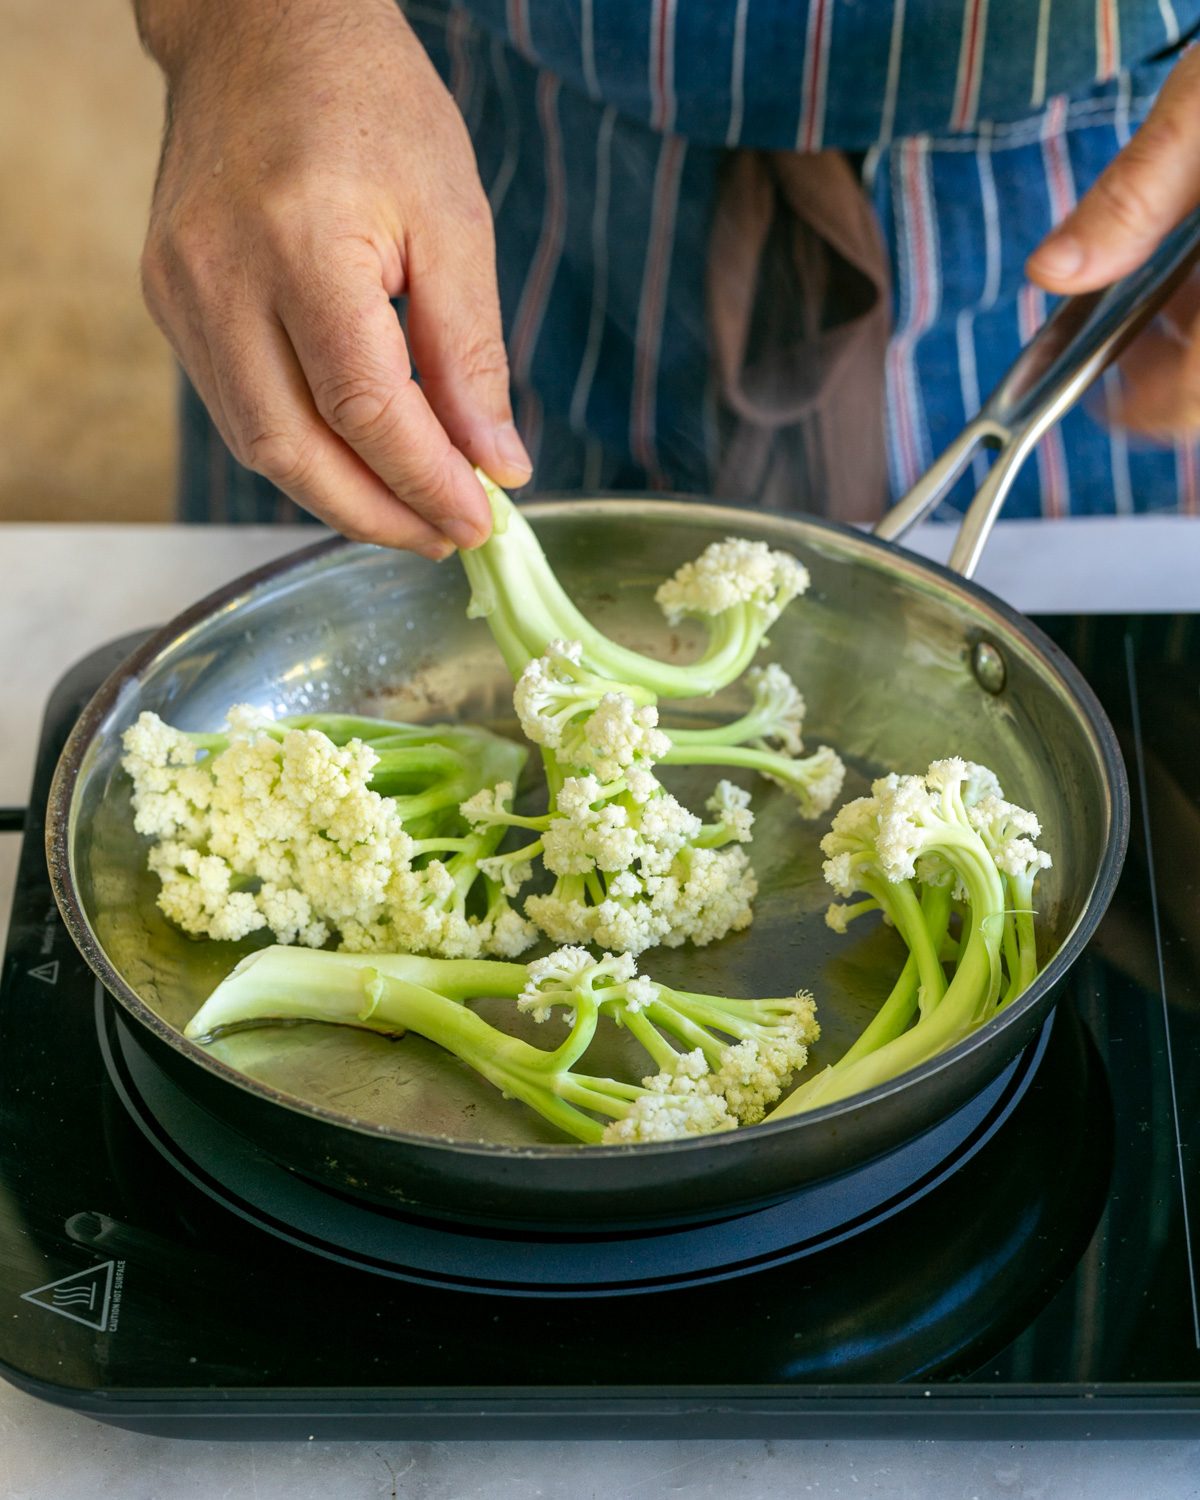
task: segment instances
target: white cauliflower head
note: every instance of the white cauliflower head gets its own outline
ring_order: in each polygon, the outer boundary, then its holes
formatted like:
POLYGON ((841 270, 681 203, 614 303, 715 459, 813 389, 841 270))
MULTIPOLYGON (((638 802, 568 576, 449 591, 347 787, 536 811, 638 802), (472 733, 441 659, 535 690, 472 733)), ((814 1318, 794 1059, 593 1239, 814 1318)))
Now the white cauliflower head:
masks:
POLYGON ((760 739, 778 741, 781 750, 796 757, 803 752, 802 728, 806 710, 805 701, 789 674, 776 662, 747 671, 746 680, 754 695, 753 715, 762 720, 760 739))
POLYGON ((754 609, 764 627, 774 622, 787 604, 807 589, 810 577, 801 563, 790 554, 770 549, 766 543, 739 538, 730 538, 710 544, 698 558, 683 565, 672 578, 663 583, 656 592, 656 600, 673 626, 687 615, 715 616, 744 605, 754 609))
POLYGON ((624 693, 610 692, 604 694, 593 712, 563 732, 560 742, 561 755, 572 764, 588 770, 604 782, 614 782, 633 766, 646 769, 666 755, 670 748, 670 739, 657 728, 659 711, 652 705, 638 706, 624 693))
POLYGON ((648 1091, 636 1099, 625 1116, 606 1127, 602 1139, 605 1144, 658 1142, 733 1129, 738 1122, 730 1113, 724 1098, 714 1087, 702 1052, 698 1050, 681 1056, 672 1069, 643 1079, 643 1087, 648 1091))

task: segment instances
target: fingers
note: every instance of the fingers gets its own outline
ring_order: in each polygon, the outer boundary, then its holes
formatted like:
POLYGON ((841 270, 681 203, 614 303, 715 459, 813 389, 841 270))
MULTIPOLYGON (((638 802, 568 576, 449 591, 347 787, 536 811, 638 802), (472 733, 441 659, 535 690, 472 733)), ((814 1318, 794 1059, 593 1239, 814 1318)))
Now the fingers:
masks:
POLYGON ((1025 267, 1030 278, 1052 292, 1073 293, 1102 287, 1138 267, 1171 229, 1200 203, 1200 49, 1191 49, 1175 66, 1144 124, 1058 228, 1033 253, 1025 267))
POLYGON ((280 324, 246 296, 215 302, 191 282, 186 297, 178 294, 186 273, 169 257, 148 256, 143 267, 147 303, 207 407, 227 446, 239 462, 262 474, 304 507, 350 538, 414 551, 438 561, 453 551, 453 543, 406 504, 320 419, 296 355, 280 324), (164 265, 173 266, 173 274, 164 274, 164 265))
POLYGON ((264 475, 304 507, 349 538, 417 552, 436 561, 449 556, 455 545, 440 529, 399 498, 368 464, 320 418, 296 354, 281 325, 265 321, 249 322, 238 348, 216 347, 213 351, 219 401, 232 430, 230 447, 240 462, 264 475))
MULTIPOLYGON (((240 71, 223 48, 206 52, 172 91, 172 123, 155 192, 145 263, 147 299, 236 456, 348 535, 443 555, 450 546, 478 546, 491 532, 491 509, 471 465, 480 461, 504 483, 523 484, 531 469, 512 425, 495 279, 492 228, 465 125, 420 45, 393 5, 357 6, 355 24, 322 30, 317 50, 289 43, 272 54, 272 66, 240 71), (388 297, 404 292, 408 296, 422 383, 415 380, 403 331, 388 297)), ((297 0, 296 36, 324 9, 320 0, 297 0)), ((277 36, 275 27, 253 38, 260 49, 277 36)))
POLYGON ((368 248, 314 247, 276 270, 276 285, 268 289, 250 270, 231 264, 221 249, 179 237, 167 247, 158 244, 143 260, 146 301, 172 343, 234 456, 347 536, 442 557, 455 548, 479 545, 491 532, 491 509, 467 459, 454 446, 412 377, 403 334, 383 285, 379 263, 368 248))
POLYGON ((231 429, 222 407, 208 344, 202 329, 194 323, 186 322, 177 330, 169 309, 169 300, 163 286, 158 264, 149 253, 144 253, 141 265, 143 298, 148 310, 204 404, 225 445, 232 450, 230 437, 231 429))
POLYGON ((1121 363, 1121 393, 1111 414, 1119 425, 1158 442, 1166 442, 1196 434, 1196 396, 1194 388, 1195 371, 1191 371, 1192 380, 1188 381, 1188 356, 1175 341, 1156 329, 1147 331, 1121 363), (1187 388, 1189 383, 1193 386, 1190 397, 1187 388))
POLYGON ((469 219, 411 249, 408 333, 424 392, 454 445, 505 488, 518 488, 529 480, 533 467, 513 422, 509 390, 509 368, 503 340, 490 214, 483 196, 469 219))
POLYGON ((1200 327, 1200 281, 1193 277, 1173 297, 1156 320, 1134 342, 1120 359, 1121 398, 1114 416, 1129 429, 1158 440, 1193 439, 1200 430, 1200 339, 1195 336, 1200 327))
POLYGON ((453 444, 413 377, 401 328, 369 251, 361 261, 349 253, 338 266, 330 265, 328 255, 301 258, 310 275, 289 274, 278 294, 279 314, 318 416, 399 501, 456 546, 467 548, 480 544, 491 533, 490 507, 467 459, 453 444))

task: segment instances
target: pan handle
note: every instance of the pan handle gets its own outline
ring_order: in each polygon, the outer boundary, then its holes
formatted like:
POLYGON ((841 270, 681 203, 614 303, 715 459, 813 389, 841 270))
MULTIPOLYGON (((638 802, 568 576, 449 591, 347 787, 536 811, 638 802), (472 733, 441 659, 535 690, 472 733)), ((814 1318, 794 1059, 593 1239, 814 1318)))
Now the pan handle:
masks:
POLYGON ((1023 350, 979 412, 917 483, 877 524, 875 535, 895 542, 930 513, 982 445, 996 450, 996 456, 963 519, 949 559, 949 567, 967 579, 973 575, 991 530, 1023 462, 1043 434, 1064 415, 1186 279, 1200 245, 1200 212, 1198 208, 1173 231, 1142 266, 1107 288, 1063 299, 1023 350))

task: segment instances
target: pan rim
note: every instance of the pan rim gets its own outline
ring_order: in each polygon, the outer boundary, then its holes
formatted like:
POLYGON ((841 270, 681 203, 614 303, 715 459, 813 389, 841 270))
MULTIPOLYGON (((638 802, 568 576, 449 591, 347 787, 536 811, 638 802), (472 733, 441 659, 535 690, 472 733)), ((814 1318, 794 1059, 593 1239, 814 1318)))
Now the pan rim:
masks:
POLYGON ((54 773, 47 805, 46 858, 55 900, 73 941, 104 990, 157 1038, 222 1081, 307 1118, 413 1149, 519 1162, 642 1159, 699 1150, 732 1149, 752 1131, 758 1140, 794 1127, 798 1121, 828 1123, 877 1106, 954 1066, 1032 1011, 1048 1007, 1051 995, 1090 939, 1109 904, 1124 862, 1130 827, 1130 796, 1127 776, 1114 731, 1094 691, 1072 661, 1029 618, 986 589, 946 567, 857 528, 821 517, 722 504, 698 496, 620 493, 570 497, 541 496, 520 506, 531 520, 604 513, 636 506, 639 515, 664 515, 686 504, 689 516, 734 525, 740 517, 753 517, 756 527, 778 530, 780 543, 796 545, 795 527, 827 534, 871 565, 886 557, 907 581, 933 579, 993 616, 1005 635, 1042 659, 1078 710, 1106 778, 1108 831, 1103 853, 1083 908, 1054 956, 1013 1004, 952 1047, 886 1083, 821 1108, 729 1132, 634 1144, 582 1146, 571 1142, 522 1145, 422 1134, 353 1118, 276 1089, 231 1067, 169 1025, 125 980, 105 952, 79 900, 73 867, 70 812, 81 766, 101 726, 131 682, 137 681, 161 654, 176 647, 217 612, 227 610, 265 585, 341 552, 381 550, 333 535, 267 562, 207 594, 151 634, 101 684, 72 727, 54 773))

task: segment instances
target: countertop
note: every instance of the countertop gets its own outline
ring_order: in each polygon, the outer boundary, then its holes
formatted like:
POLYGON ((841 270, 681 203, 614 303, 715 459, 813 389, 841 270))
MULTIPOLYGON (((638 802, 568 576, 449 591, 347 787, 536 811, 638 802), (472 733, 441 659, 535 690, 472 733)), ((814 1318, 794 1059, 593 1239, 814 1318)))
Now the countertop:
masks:
MULTIPOLYGON (((123 1433, 34 1400, 0 1382, 0 1496, 5 1500, 130 1500, 253 1495, 256 1500, 385 1496, 425 1497, 624 1496, 885 1497, 889 1500, 1013 1500, 1049 1496, 1095 1500, 1192 1500, 1200 1495, 1200 1441, 1089 1441, 1053 1443, 841 1441, 576 1444, 187 1443, 123 1433)), ((11 525, 0 528, 0 666, 5 687, 0 754, 0 806, 26 800, 42 709, 54 680, 95 644, 161 622, 209 590, 275 556, 315 540, 313 528, 211 528, 11 525)), ((999 524, 977 580, 1026 612, 1097 610, 1200 611, 1200 520, 1166 517, 999 524)), ((0 835, 0 941, 6 929, 19 838, 0 835)), ((940 559, 949 551, 948 532, 929 526, 914 537, 914 549, 940 559)))

